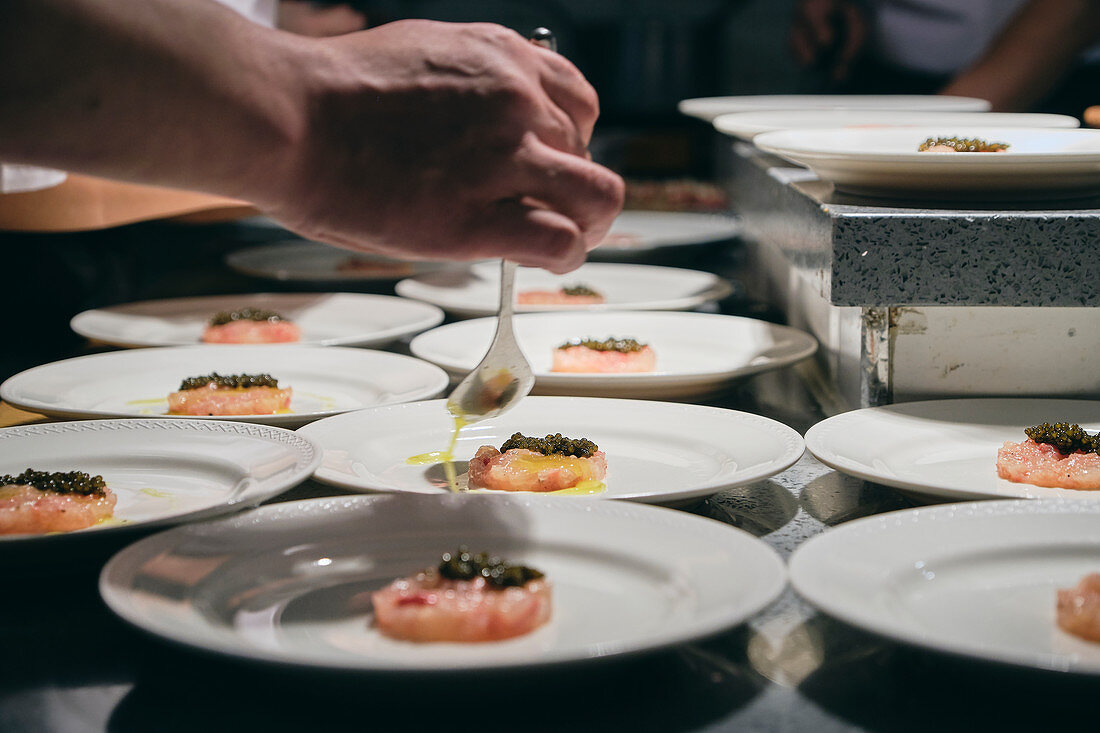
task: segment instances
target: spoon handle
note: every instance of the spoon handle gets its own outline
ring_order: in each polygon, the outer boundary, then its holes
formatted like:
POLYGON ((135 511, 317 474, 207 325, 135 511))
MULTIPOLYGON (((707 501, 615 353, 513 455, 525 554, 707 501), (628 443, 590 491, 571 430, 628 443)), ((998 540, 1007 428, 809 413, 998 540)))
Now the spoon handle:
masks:
POLYGON ((545 27, 537 27, 529 34, 529 40, 536 44, 557 53, 557 41, 556 37, 552 31, 545 27))
POLYGON ((503 259, 501 265, 499 314, 500 318, 505 318, 510 321, 514 311, 515 295, 515 275, 517 266, 515 262, 503 259))
POLYGON ((516 338, 513 323, 513 317, 515 305, 515 279, 517 263, 507 260, 501 260, 500 291, 500 301, 496 328, 489 353, 495 353, 498 357, 492 361, 487 358, 479 367, 483 381, 487 381, 504 366, 511 374, 517 377, 525 373, 530 374, 530 368, 519 347, 516 338))

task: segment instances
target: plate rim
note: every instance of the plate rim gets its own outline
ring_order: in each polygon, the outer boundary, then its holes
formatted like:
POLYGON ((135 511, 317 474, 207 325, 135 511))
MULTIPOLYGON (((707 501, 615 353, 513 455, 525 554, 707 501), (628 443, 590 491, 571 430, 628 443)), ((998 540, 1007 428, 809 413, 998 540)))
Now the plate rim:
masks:
POLYGON ((656 209, 623 209, 616 218, 609 233, 623 233, 616 230, 616 224, 625 221, 625 226, 630 226, 630 220, 645 217, 675 219, 680 222, 707 219, 724 223, 723 231, 715 232, 702 237, 698 235, 683 235, 666 239, 634 244, 609 244, 602 242, 589 252, 590 255, 642 253, 665 248, 708 245, 733 239, 741 236, 744 231, 743 220, 730 210, 724 211, 672 211, 656 209))
MULTIPOLYGON (((930 99, 937 100, 933 106, 945 111, 951 110, 980 112, 991 110, 991 104, 986 100, 976 97, 956 95, 904 94, 887 94, 883 95, 865 94, 848 95, 836 94, 790 94, 762 94, 722 95, 682 99, 677 102, 677 111, 682 114, 709 121, 717 114, 709 116, 701 110, 691 111, 691 107, 704 107, 717 104, 718 100, 743 99, 763 100, 770 98, 782 98, 786 99, 823 97, 838 100, 847 97, 864 100, 872 98, 889 98, 911 100, 915 104, 919 100, 927 103, 930 99)), ((840 108, 845 109, 867 109, 858 102, 850 106, 842 105, 838 107, 830 106, 824 109, 840 108)), ((822 107, 810 105, 806 107, 780 107, 771 109, 822 109, 822 107)), ((906 109, 902 106, 890 108, 902 111, 918 111, 922 109, 918 107, 906 109)), ((738 111, 765 111, 765 107, 759 107, 749 110, 729 110, 729 112, 738 111)), ((874 106, 869 109, 879 109, 882 107, 874 106)))
POLYGON ((960 510, 965 510, 969 519, 976 508, 993 512, 998 516, 1006 516, 1063 513, 1055 510, 1072 507, 1076 513, 1100 514, 1100 503, 1058 498, 1034 499, 1010 499, 987 501, 967 501, 935 506, 901 509, 851 520, 808 539, 794 550, 787 561, 788 582, 798 596, 829 616, 895 642, 957 657, 1067 674, 1100 675, 1100 661, 1083 667, 1072 662, 1066 667, 1043 664, 1032 655, 1021 655, 1012 653, 982 652, 972 648, 960 648, 948 642, 938 642, 916 632, 904 633, 886 623, 881 623, 851 604, 833 602, 826 593, 822 601, 821 585, 816 585, 809 565, 819 555, 827 555, 829 543, 843 541, 847 534, 871 534, 889 530, 888 525, 903 522, 913 526, 921 522, 941 520, 942 514, 956 519, 960 510))
MULTIPOLYGON (((785 443, 783 454, 774 461, 775 470, 757 471, 739 480, 716 488, 708 486, 699 487, 689 490, 666 490, 654 492, 633 492, 612 497, 604 495, 553 497, 548 499, 581 502, 612 501, 648 504, 678 503, 703 498, 722 491, 760 481, 783 472, 799 461, 805 453, 805 440, 798 431, 777 420, 753 413, 710 406, 651 400, 597 397, 549 396, 528 396, 524 401, 580 401, 638 405, 660 410, 665 409, 730 414, 771 432, 774 437, 785 443)), ((325 447, 321 439, 310 435, 322 451, 322 459, 313 473, 313 480, 349 491, 367 494, 396 494, 447 495, 428 486, 421 490, 411 490, 393 487, 375 488, 341 478, 340 474, 326 472, 323 460, 325 447)), ((445 412, 446 401, 442 399, 383 406, 343 414, 324 419, 330 423, 370 419, 376 412, 400 409, 432 409, 438 407, 445 412)), ((494 492, 488 495, 504 498, 511 496, 538 496, 537 492, 494 492)), ((324 421, 320 420, 300 428, 298 432, 322 429, 329 426, 316 427, 324 421)))
MULTIPOLYGON (((114 309, 180 302, 220 299, 239 297, 242 301, 296 297, 347 296, 372 300, 380 300, 423 310, 423 317, 413 323, 380 331, 367 335, 348 336, 309 341, 293 342, 290 346, 380 346, 410 334, 414 334, 434 327, 443 322, 445 315, 442 310, 427 303, 388 295, 342 291, 322 292, 298 292, 263 292, 238 294, 222 294, 141 300, 88 309, 75 314, 69 321, 70 329, 82 337, 104 344, 124 348, 138 348, 205 345, 201 342, 170 342, 130 341, 88 330, 83 322, 99 312, 109 312, 114 309)), ((218 344, 204 344, 212 346, 223 346, 218 344)))
MULTIPOLYGON (((851 125, 843 126, 832 124, 797 127, 770 127, 759 129, 760 124, 750 125, 750 129, 735 125, 731 119, 722 119, 747 116, 786 115, 790 114, 808 116, 814 113, 880 114, 885 113, 904 115, 908 114, 931 115, 972 115, 976 116, 991 115, 995 118, 990 122, 989 127, 1005 127, 1012 130, 1021 127, 1032 127, 1036 129, 1080 129, 1081 123, 1077 118, 1067 115, 1052 113, 1022 112, 967 112, 948 110, 922 111, 898 110, 869 110, 847 109, 825 110, 784 109, 782 110, 757 110, 723 113, 714 118, 712 125, 721 133, 747 141, 752 141, 758 136, 768 132, 795 130, 835 128, 852 129, 851 125), (1050 122, 1050 126, 1034 125, 1008 125, 1004 123, 1004 116, 1018 117, 1023 116, 1034 119, 1043 119, 1050 122), (996 119, 1001 119, 1001 124, 997 123, 996 119)), ((893 127, 938 124, 926 122, 912 123, 882 123, 872 122, 876 127, 883 126, 893 127)))
MULTIPOLYGON (((836 429, 838 425, 843 425, 846 419, 854 419, 855 413, 868 414, 872 412, 878 413, 909 406, 928 406, 932 405, 981 402, 986 403, 1024 402, 1047 403, 1051 402, 1084 403, 1094 403, 1100 414, 1100 400, 1067 398, 1014 397, 974 397, 911 401, 879 406, 853 409, 821 420, 809 428, 804 435, 807 451, 823 464, 844 474, 875 483, 925 495, 943 497, 964 501, 979 499, 992 500, 1024 500, 1028 501, 1071 500, 1074 495, 1039 497, 1017 496, 965 491, 926 484, 918 484, 863 470, 852 461, 822 448, 822 433, 836 429)), ((1023 486, 1035 486, 1031 484, 1019 484, 1023 486)), ((1060 491, 1076 491, 1068 488, 1060 491)), ((994 460, 991 456, 991 469, 994 460)))
POLYGON ((89 419, 102 418, 121 419, 162 418, 167 419, 228 421, 268 425, 274 427, 299 426, 303 420, 314 421, 365 407, 314 412, 267 415, 235 415, 217 416, 195 415, 147 415, 89 408, 55 408, 50 405, 33 400, 25 400, 11 392, 24 380, 32 378, 34 373, 76 362, 123 360, 131 358, 137 359, 139 354, 148 354, 168 351, 229 350, 233 347, 262 350, 289 350, 311 352, 316 351, 320 356, 330 350, 350 356, 365 355, 365 359, 373 359, 382 354, 384 360, 402 361, 411 366, 411 362, 432 368, 426 374, 433 373, 435 389, 423 388, 422 393, 403 401, 415 401, 433 398, 447 389, 450 381, 446 371, 436 365, 416 357, 381 350, 339 346, 321 346, 288 344, 224 345, 198 344, 185 346, 150 347, 138 350, 123 350, 81 355, 34 366, 17 373, 0 383, 0 399, 16 408, 54 417, 69 419, 89 419))
POLYGON ((240 273, 250 276, 282 283, 376 283, 391 282, 410 276, 405 274, 367 277, 353 273, 343 273, 335 272, 329 275, 317 276, 295 276, 293 272, 280 270, 278 276, 271 270, 267 271, 241 263, 240 260, 249 254, 255 255, 264 250, 305 250, 312 247, 324 247, 337 252, 345 252, 348 257, 362 256, 379 258, 384 261, 408 265, 412 270, 430 263, 422 261, 391 258, 377 253, 348 249, 312 240, 299 240, 288 238, 286 239, 248 246, 228 252, 223 258, 227 266, 240 273))
MULTIPOLYGON (((761 539, 741 529, 716 520, 661 507, 638 505, 570 505, 539 497, 505 497, 506 501, 544 507, 533 511, 559 511, 612 512, 620 515, 657 512, 653 517, 660 524, 691 524, 716 538, 732 530, 725 538, 742 552, 756 553, 755 562, 769 566, 770 585, 755 598, 732 612, 727 608, 700 628, 662 638, 658 641, 621 645, 611 653, 562 655, 540 659, 515 660, 504 663, 457 664, 439 667, 356 664, 336 664, 319 660, 285 659, 269 650, 254 647, 230 651, 210 642, 204 642, 193 633, 188 641, 172 635, 180 629, 165 623, 156 628, 125 602, 125 593, 114 587, 118 576, 132 569, 125 566, 147 556, 150 549, 162 549, 178 535, 185 534, 190 527, 182 526, 163 531, 137 541, 114 554, 99 573, 97 585, 100 596, 112 612, 128 623, 145 632, 175 643, 234 658, 293 668, 333 670, 343 672, 412 675, 451 674, 467 671, 509 670, 537 668, 544 669, 585 662, 595 663, 649 653, 713 636, 740 625, 775 601, 788 586, 787 566, 777 551, 761 539)), ((367 505, 393 498, 387 495, 354 495, 307 499, 259 507, 247 514, 254 519, 277 509, 287 510, 288 505, 312 507, 336 501, 367 505)), ((242 518, 238 516, 205 525, 205 529, 222 529, 215 525, 242 518)))
POLYGON ((148 428, 182 430, 198 433, 228 433, 243 434, 288 446, 298 445, 296 468, 291 477, 274 483, 265 490, 252 494, 246 502, 225 502, 188 512, 150 520, 67 532, 40 534, 0 535, 0 548, 23 546, 29 543, 58 543, 98 538, 174 525, 182 525, 235 513, 273 498, 308 480, 323 458, 323 449, 313 439, 284 428, 243 422, 203 420, 179 420, 163 418, 131 418, 125 419, 91 420, 40 423, 0 428, 0 446, 4 446, 4 441, 30 435, 39 436, 71 432, 114 431, 148 428), (300 446, 308 447, 312 454, 309 458, 300 446), (302 457, 308 458, 302 465, 302 457))
MULTIPOLYGON (((566 312, 605 312, 614 310, 633 311, 676 311, 689 310, 703 304, 724 298, 733 292, 734 287, 729 280, 711 272, 689 268, 633 263, 599 262, 585 262, 582 267, 596 267, 601 269, 614 267, 643 268, 650 270, 670 270, 708 275, 712 278, 710 284, 693 295, 634 303, 606 303, 586 305, 516 305, 515 313, 566 312)), ((414 290, 426 279, 438 277, 444 270, 423 273, 402 279, 395 284, 395 291, 399 296, 432 304, 451 314, 467 317, 486 317, 495 314, 498 308, 495 302, 489 307, 480 307, 476 304, 463 304, 436 298, 428 298, 414 290)), ((474 271, 479 263, 467 265, 467 270, 474 271)), ((455 268, 450 272, 457 272, 461 268, 455 268)), ((571 275, 580 271, 575 269, 571 275)))

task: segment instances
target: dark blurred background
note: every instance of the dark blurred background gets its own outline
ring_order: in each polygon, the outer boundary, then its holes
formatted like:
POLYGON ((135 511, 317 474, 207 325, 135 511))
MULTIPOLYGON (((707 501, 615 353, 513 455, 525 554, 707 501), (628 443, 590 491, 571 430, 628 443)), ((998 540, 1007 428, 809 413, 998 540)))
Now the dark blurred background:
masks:
POLYGON ((559 39, 559 51, 574 61, 600 94, 602 112, 593 151, 595 157, 628 177, 657 178, 672 176, 709 177, 713 160, 710 127, 677 113, 676 103, 685 98, 732 94, 777 93, 815 90, 815 79, 797 69, 785 47, 795 0, 476 0, 356 0, 352 3, 374 25, 402 18, 424 18, 456 22, 493 21, 525 33, 540 25, 553 29, 559 39))

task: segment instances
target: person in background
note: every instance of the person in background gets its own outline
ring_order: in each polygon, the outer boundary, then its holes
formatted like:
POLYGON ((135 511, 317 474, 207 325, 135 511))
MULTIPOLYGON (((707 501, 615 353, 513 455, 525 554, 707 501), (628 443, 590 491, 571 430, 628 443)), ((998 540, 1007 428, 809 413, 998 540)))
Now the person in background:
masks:
POLYGON ((791 49, 798 63, 821 70, 836 91, 856 93, 939 93, 988 99, 994 111, 1046 111, 1078 115, 1100 100, 1100 52, 1095 46, 1100 37, 1100 3, 1090 0, 797 0, 790 36, 791 49))
POLYGON ((304 237, 401 257, 465 260, 498 256, 563 273, 575 268, 606 234, 623 201, 623 183, 617 175, 587 159, 587 148, 599 109, 595 92, 570 62, 497 25, 400 21, 362 32, 317 39, 266 28, 208 0, 4 0, 0 14, 0 161, 47 166, 134 182, 199 190, 248 201, 304 237))

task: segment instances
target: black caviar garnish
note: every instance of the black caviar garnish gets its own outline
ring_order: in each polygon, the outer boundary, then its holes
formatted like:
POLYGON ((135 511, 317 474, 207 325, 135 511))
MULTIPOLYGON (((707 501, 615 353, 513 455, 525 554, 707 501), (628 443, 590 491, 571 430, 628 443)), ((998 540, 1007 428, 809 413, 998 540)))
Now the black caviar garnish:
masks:
POLYGON ((544 573, 526 566, 512 564, 503 559, 484 552, 472 554, 463 546, 453 553, 444 553, 438 571, 442 577, 452 580, 472 580, 479 577, 485 578, 490 588, 520 587, 530 581, 544 578, 544 573))
POLYGON ((565 295, 574 296, 600 296, 601 294, 597 291, 583 284, 578 284, 573 286, 563 287, 562 291, 565 295))
POLYGON ((632 338, 625 338, 619 339, 611 337, 601 340, 591 338, 570 340, 560 345, 557 349, 563 349, 580 346, 598 351, 614 351, 622 353, 629 353, 641 351, 648 346, 632 338))
POLYGON ((185 378, 178 389, 182 391, 212 387, 222 389, 241 389, 253 387, 267 387, 278 388, 278 380, 267 374, 251 375, 247 374, 229 375, 220 375, 216 372, 207 375, 185 378))
POLYGON ((39 471, 28 468, 17 476, 7 475, 0 476, 0 485, 28 485, 42 491, 49 491, 60 494, 76 494, 86 496, 101 496, 105 494, 106 484, 102 476, 98 475, 93 476, 82 471, 54 472, 39 471))
POLYGON ((273 322, 287 320, 280 314, 271 310, 246 307, 238 310, 217 312, 210 320, 210 325, 215 326, 225 325, 231 322, 238 321, 268 321, 273 322))
POLYGON ((502 453, 512 449, 527 449, 545 455, 554 455, 573 456, 586 459, 599 450, 598 446, 593 442, 585 438, 575 439, 564 437, 560 433, 548 435, 543 438, 528 437, 516 432, 499 448, 502 453))
POLYGON ((998 142, 989 143, 977 138, 969 138, 947 137, 933 138, 929 137, 919 146, 918 151, 924 152, 935 146, 948 146, 954 148, 956 152, 1000 152, 1009 149, 1009 144, 998 142))
POLYGON ((1100 433, 1093 435, 1086 432, 1080 425, 1062 422, 1053 424, 1047 423, 1024 429, 1027 436, 1037 443, 1047 444, 1054 447, 1061 453, 1066 455, 1078 452, 1094 452, 1100 454, 1100 433))

